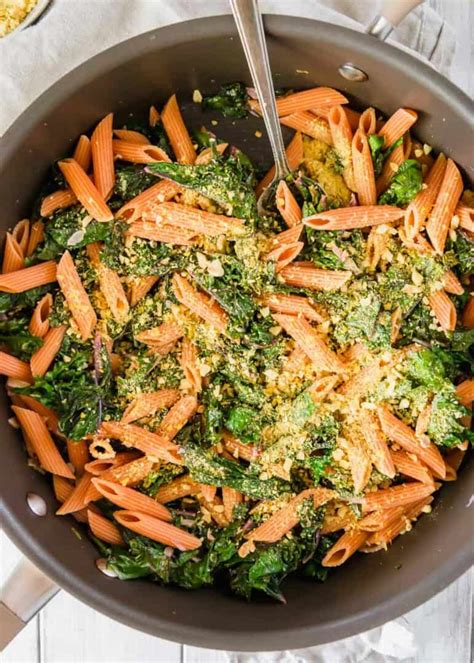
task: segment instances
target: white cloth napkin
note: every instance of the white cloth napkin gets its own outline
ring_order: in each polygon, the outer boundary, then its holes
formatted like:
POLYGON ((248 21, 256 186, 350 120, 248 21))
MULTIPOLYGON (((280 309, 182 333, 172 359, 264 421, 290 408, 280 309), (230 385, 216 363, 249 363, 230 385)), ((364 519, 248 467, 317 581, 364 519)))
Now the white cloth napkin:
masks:
MULTIPOLYGON (((63 75, 97 53, 127 38, 158 27, 197 17, 229 13, 229 0, 53 0, 51 8, 38 24, 0 40, 0 137, 23 110, 38 96, 63 75)), ((431 7, 423 5, 405 19, 394 34, 394 40, 406 48, 413 49, 431 62, 442 73, 448 74, 455 50, 455 33, 431 7)), ((303 0, 261 0, 262 12, 287 14, 318 19, 362 31, 377 12, 380 0, 323 0, 319 2, 303 0)))
MULTIPOLYGON (((54 0, 51 9, 38 24, 0 41, 0 135, 33 100, 63 75, 97 53, 127 38, 158 27, 192 18, 229 13, 228 0, 54 0)), ((405 620, 400 619, 360 635, 326 645, 299 650, 257 654, 227 653, 230 663, 386 663, 412 659, 416 652, 414 637, 405 620)), ((392 37, 399 46, 414 50, 422 57, 429 61, 441 72, 448 75, 455 51, 455 33, 429 6, 421 6, 403 21, 392 37)), ((322 0, 318 2, 305 0, 260 0, 263 12, 295 15, 335 23, 357 30, 363 30, 377 12, 379 0, 322 0)))

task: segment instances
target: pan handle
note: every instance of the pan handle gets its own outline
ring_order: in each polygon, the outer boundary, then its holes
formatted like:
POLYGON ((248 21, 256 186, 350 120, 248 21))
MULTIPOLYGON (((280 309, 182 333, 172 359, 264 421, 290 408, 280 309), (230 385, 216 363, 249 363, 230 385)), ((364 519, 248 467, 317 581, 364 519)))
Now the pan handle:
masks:
POLYGON ((385 0, 380 11, 366 29, 367 33, 383 41, 385 41, 392 31, 411 11, 424 2, 424 0, 385 0))
POLYGON ((0 652, 6 647, 48 601, 59 591, 59 587, 28 560, 24 558, 17 565, 1 590, 0 605, 0 652))

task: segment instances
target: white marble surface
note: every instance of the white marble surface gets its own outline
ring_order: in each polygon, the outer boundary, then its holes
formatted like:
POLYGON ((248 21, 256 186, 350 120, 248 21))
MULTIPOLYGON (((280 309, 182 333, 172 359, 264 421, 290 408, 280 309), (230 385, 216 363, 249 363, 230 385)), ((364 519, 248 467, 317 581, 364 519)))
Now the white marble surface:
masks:
MULTIPOLYGON (((87 607, 65 592, 60 592, 42 612, 23 631, 1 656, 2 663, 122 663, 223 663, 230 660, 226 653, 179 645, 143 634, 121 625, 87 607)), ((417 653, 408 663, 469 663, 472 659, 472 570, 431 600, 404 616, 414 634, 417 653)), ((452 80, 465 91, 474 92, 472 45, 474 41, 474 2, 470 0, 429 0, 429 4, 443 15, 456 31, 458 46, 452 70, 452 80)), ((4 534, 0 532, 0 586, 21 556, 4 534)), ((361 659, 346 658, 333 663, 362 663, 361 659)), ((363 658, 364 663, 380 662, 380 657, 363 658)), ((290 663, 288 659, 280 659, 280 663, 290 663)))

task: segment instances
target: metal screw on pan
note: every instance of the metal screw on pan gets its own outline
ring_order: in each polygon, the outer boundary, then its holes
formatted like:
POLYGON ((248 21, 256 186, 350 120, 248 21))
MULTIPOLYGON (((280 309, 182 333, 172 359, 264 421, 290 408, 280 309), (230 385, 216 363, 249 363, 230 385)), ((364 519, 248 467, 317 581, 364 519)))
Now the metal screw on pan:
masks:
POLYGON ((46 516, 48 509, 45 501, 42 497, 35 493, 29 492, 26 496, 26 501, 28 506, 33 513, 37 516, 42 517, 46 516))
MULTIPOLYGON (((386 0, 380 11, 366 28, 366 33, 382 41, 386 40, 393 30, 403 19, 409 12, 425 0, 386 0)), ((369 75, 352 62, 348 62, 341 65, 338 70, 340 75, 347 80, 354 82, 361 82, 368 81, 369 75)))

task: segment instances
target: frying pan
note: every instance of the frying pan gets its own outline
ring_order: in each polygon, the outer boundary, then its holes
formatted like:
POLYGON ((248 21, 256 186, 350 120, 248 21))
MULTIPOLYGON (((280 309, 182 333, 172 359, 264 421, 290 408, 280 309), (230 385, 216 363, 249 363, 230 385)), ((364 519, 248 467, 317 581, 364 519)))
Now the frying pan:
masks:
MULTIPOLYGON (((0 470, 4 526, 8 535, 34 564, 25 563, 4 590, 0 615, 5 643, 56 590, 54 582, 92 607, 126 624, 163 638, 205 647, 256 651, 305 647, 339 639, 376 626, 411 609, 434 595, 468 569, 473 560, 471 500, 473 468, 472 458, 468 458, 456 482, 444 486, 431 514, 422 518, 411 533, 396 540, 387 553, 358 556, 332 574, 325 583, 315 584, 291 577, 285 584, 286 606, 265 602, 246 604, 218 588, 189 592, 140 580, 123 582, 100 573, 96 568, 97 550, 84 534, 79 541, 72 529, 76 521, 53 516, 57 506, 47 479, 28 468, 19 435, 6 422, 9 415, 7 396, 0 390, 0 415, 4 421, 0 470)), ((112 110, 119 121, 126 122, 129 114, 162 102, 175 90, 185 105, 185 120, 196 127, 212 119, 188 101, 193 89, 211 93, 222 83, 237 80, 250 81, 231 16, 217 16, 161 28, 129 40, 98 55, 63 78, 32 104, 4 136, 0 165, 1 224, 4 230, 26 215, 50 164, 71 150, 71 141, 112 110)), ((420 111, 416 132, 419 139, 455 158, 469 179, 472 154, 472 107, 468 98, 427 64, 373 37, 385 37, 401 17, 393 14, 375 19, 369 34, 363 34, 337 26, 289 16, 266 15, 265 20, 271 62, 277 87, 301 88, 324 84, 341 89, 355 106, 373 106, 388 114, 403 105, 420 111)), ((271 162, 265 139, 249 140, 262 125, 256 117, 235 123, 218 117, 218 134, 235 144, 264 166, 271 162)), ((398 10, 407 3, 397 0, 398 10)))

